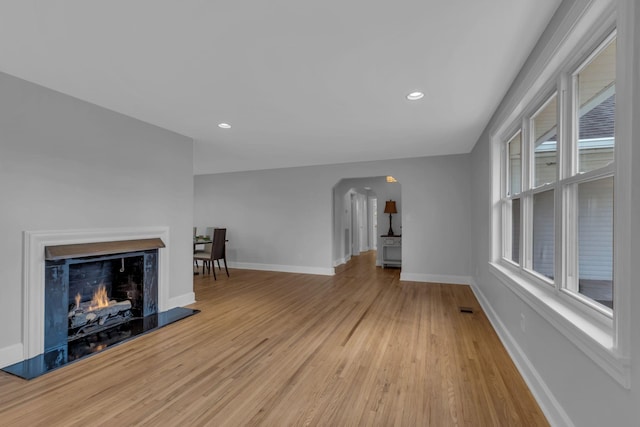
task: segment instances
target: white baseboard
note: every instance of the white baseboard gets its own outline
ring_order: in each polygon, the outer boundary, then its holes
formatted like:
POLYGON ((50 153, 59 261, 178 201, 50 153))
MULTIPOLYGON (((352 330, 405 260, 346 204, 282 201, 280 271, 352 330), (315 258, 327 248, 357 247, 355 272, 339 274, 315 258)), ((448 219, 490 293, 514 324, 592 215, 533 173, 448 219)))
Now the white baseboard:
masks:
POLYGON ((475 281, 471 280, 471 288, 482 308, 497 334, 526 383, 547 419, 552 426, 559 426, 574 427, 573 423, 526 355, 500 319, 488 300, 477 286, 475 281))
POLYGON ((17 343, 4 348, 0 348, 0 367, 5 367, 21 361, 23 360, 24 352, 22 343, 17 343))
POLYGON ((176 297, 169 298, 168 302, 168 306, 167 310, 178 307, 183 307, 192 304, 196 302, 195 297, 195 292, 190 292, 176 297))
POLYGON ((336 267, 340 265, 345 264, 350 258, 350 256, 348 260, 346 257, 344 257, 334 261, 334 267, 336 267))
POLYGON ((230 262, 228 267, 234 268, 252 270, 272 271, 294 273, 321 275, 333 276, 335 272, 334 268, 309 267, 301 266, 279 265, 254 263, 234 262, 230 262))
POLYGON ((410 281, 421 282, 436 283, 451 284, 470 285, 472 282, 472 278, 469 276, 441 275, 429 274, 421 274, 409 273, 401 272, 400 279, 402 281, 410 281))

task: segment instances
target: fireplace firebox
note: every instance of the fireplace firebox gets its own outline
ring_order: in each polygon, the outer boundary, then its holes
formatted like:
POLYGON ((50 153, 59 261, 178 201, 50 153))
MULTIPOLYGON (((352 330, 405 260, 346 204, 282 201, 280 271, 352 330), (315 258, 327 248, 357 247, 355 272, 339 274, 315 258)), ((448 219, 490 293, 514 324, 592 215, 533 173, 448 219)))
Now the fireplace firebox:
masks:
POLYGON ((45 271, 45 352, 58 350, 64 353, 69 342, 106 330, 130 320, 139 319, 157 313, 157 249, 145 251, 121 253, 103 256, 77 257, 60 260, 46 260, 45 271))

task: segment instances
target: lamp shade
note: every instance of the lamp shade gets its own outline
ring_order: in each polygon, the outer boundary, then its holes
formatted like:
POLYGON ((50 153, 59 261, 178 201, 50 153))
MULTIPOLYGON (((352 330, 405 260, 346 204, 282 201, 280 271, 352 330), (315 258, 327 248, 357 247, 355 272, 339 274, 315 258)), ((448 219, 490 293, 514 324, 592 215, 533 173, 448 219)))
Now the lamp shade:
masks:
POLYGON ((397 213, 396 202, 391 200, 387 201, 386 202, 384 212, 386 214, 393 214, 397 213))

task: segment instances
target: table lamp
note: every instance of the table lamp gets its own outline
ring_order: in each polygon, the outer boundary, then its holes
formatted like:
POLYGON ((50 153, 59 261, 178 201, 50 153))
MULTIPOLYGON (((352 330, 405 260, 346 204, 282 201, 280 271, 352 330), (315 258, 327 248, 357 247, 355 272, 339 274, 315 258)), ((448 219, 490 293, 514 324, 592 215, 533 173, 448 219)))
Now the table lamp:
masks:
POLYGON ((385 214, 389 213, 389 219, 390 225, 389 230, 387 234, 389 236, 394 236, 394 233, 392 229, 392 214, 396 214, 397 213, 396 202, 391 200, 387 201, 386 202, 384 212, 385 214))

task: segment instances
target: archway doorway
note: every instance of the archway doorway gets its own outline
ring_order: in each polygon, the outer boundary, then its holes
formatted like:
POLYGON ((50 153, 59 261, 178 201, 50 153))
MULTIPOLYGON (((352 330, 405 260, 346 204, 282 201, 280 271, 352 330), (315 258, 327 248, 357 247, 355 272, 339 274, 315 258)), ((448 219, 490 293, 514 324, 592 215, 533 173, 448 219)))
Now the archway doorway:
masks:
POLYGON ((368 251, 378 251, 373 259, 378 267, 383 265, 380 250, 382 242, 381 235, 386 234, 389 227, 388 214, 384 214, 384 208, 387 201, 391 200, 395 202, 398 213, 393 215, 393 227, 397 234, 401 234, 402 223, 401 216, 401 185, 396 180, 391 181, 386 175, 360 178, 345 178, 338 181, 333 188, 333 263, 334 267, 347 263, 352 257, 368 251))

